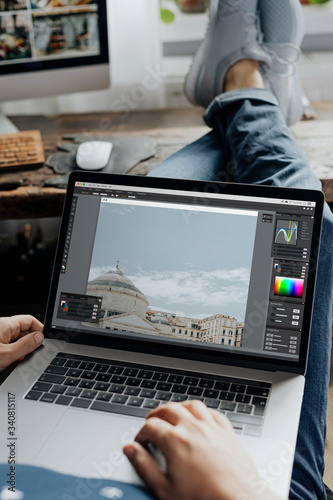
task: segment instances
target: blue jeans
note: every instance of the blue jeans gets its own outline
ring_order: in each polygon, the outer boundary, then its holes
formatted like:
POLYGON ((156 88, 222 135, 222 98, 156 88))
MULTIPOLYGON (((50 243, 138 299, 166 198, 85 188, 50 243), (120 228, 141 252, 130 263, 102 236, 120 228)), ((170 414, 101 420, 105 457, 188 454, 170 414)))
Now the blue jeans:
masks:
MULTIPOLYGON (((286 124, 274 96, 264 89, 245 89, 222 94, 214 99, 204 115, 205 121, 214 130, 170 157, 150 173, 151 176, 256 184, 315 189, 321 190, 321 183, 313 174, 306 158, 286 124)), ((290 499, 301 500, 326 499, 323 481, 327 407, 332 329, 333 261, 333 216, 327 204, 324 210, 324 216, 315 296, 308 365, 290 492, 290 499)))

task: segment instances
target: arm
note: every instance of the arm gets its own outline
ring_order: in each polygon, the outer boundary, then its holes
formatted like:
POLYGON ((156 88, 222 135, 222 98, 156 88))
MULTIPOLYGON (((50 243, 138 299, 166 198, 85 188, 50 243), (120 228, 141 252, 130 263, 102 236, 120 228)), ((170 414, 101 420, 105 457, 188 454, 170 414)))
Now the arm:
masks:
POLYGON ((255 466, 240 442, 227 418, 219 412, 209 409, 200 401, 188 401, 183 403, 170 403, 153 410, 148 416, 145 424, 136 437, 135 442, 124 447, 124 452, 138 473, 160 500, 279 500, 260 479, 255 466), (148 443, 154 443, 160 450, 166 459, 166 473, 162 471, 146 448, 148 443))
POLYGON ((35 317, 28 315, 19 315, 11 317, 0 318, 0 372, 22 357, 32 352, 41 344, 44 339, 43 333, 43 326, 35 317))

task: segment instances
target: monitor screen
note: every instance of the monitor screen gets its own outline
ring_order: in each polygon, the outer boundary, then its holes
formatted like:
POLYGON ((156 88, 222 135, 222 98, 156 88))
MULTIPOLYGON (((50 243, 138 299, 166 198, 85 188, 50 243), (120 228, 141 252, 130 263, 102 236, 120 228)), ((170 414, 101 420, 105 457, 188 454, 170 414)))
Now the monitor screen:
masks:
POLYGON ((109 83, 107 22, 106 17, 106 2, 102 0, 0 0, 0 79, 2 101, 61 94, 108 87, 109 83), (57 72, 64 71, 63 75, 57 72))

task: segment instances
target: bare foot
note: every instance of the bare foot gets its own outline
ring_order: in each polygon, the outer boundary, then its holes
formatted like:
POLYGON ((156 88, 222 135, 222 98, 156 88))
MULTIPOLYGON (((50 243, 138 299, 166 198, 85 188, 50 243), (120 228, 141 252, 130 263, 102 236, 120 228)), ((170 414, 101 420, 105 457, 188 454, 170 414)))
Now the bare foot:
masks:
POLYGON ((264 83, 261 74, 259 70, 259 62, 252 59, 244 59, 239 61, 232 66, 227 73, 225 80, 225 85, 223 91, 226 92, 246 88, 264 88, 264 83))

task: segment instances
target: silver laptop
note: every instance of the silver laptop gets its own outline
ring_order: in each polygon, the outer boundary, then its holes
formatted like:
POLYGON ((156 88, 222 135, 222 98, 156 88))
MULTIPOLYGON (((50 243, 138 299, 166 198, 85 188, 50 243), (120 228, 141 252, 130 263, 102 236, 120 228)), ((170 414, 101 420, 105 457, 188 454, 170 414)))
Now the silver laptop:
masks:
MULTIPOLYGON (((86 477, 110 478, 140 484, 140 480, 122 453, 122 446, 133 439, 150 410, 168 401, 199 399, 229 418, 269 487, 284 497, 288 495, 304 385, 323 206, 323 194, 316 191, 76 172, 70 176, 45 323, 45 342, 38 350, 23 360, 1 386, 1 422, 8 422, 8 404, 14 403, 16 463, 47 467, 60 472, 86 477)), ((8 431, 1 437, 0 460, 7 463, 8 456, 8 431)))

